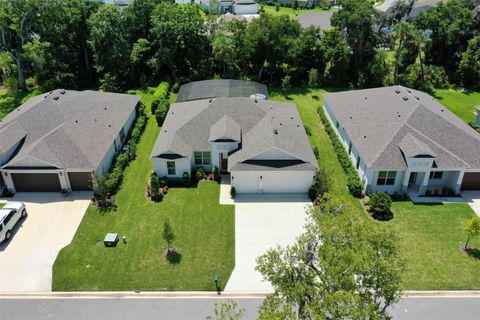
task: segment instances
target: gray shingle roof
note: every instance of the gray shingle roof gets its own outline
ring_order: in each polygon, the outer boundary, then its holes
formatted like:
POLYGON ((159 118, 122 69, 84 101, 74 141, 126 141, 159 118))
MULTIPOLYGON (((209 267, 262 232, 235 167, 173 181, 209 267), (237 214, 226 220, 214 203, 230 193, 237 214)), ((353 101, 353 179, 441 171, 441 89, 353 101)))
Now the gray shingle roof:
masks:
POLYGON ((405 156, 409 158, 420 157, 436 157, 436 154, 424 143, 415 138, 411 133, 407 133, 400 142, 398 146, 405 156))
POLYGON ((241 140, 241 128, 236 122, 226 115, 211 126, 209 140, 211 142, 218 140, 225 139, 229 139, 233 141, 240 142, 241 140))
POLYGON ((60 89, 33 98, 12 112, 0 122, 0 154, 4 153, 24 137, 25 141, 12 159, 2 159, 1 166, 6 167, 22 159, 33 157, 58 168, 96 169, 103 159, 130 115, 135 108, 140 98, 134 95, 121 94, 90 91, 73 91, 60 89))
POLYGON ((235 132, 241 132, 241 149, 231 154, 229 158, 229 170, 253 170, 258 167, 258 163, 253 168, 252 164, 244 163, 260 153, 276 148, 291 155, 309 166, 299 166, 297 162, 274 170, 315 170, 317 163, 295 105, 267 100, 255 101, 249 98, 217 98, 212 101, 208 99, 176 103, 171 106, 163 127, 152 152, 151 156, 163 158, 167 155, 177 154, 191 159, 194 151, 206 151, 211 150, 210 140, 212 131, 217 132, 218 127, 222 128, 224 123, 238 124, 239 130, 233 128, 235 132))
POLYGON ((480 135, 469 126, 429 95, 419 91, 399 86, 388 87, 335 93, 325 95, 325 100, 339 122, 348 134, 367 166, 376 169, 386 169, 405 170, 406 164, 400 146, 406 147, 409 138, 404 139, 408 134, 420 144, 424 149, 429 150, 437 156, 435 162, 440 169, 459 168, 480 168, 480 135))

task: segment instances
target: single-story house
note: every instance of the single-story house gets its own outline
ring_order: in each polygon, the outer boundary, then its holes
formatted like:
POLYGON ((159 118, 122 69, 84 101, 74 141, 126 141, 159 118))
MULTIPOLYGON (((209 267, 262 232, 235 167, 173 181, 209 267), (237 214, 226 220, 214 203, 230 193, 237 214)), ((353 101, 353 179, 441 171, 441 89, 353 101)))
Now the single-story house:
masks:
POLYGON ((89 189, 91 173, 103 174, 108 171, 115 155, 121 150, 136 116, 136 107, 141 97, 133 95, 90 91, 75 91, 59 89, 48 93, 35 96, 6 116, 0 123, 0 173, 4 184, 10 192, 29 191, 67 191, 89 189))
MULTIPOLYGON (((225 91, 217 90, 221 96, 191 100, 183 100, 171 106, 151 155, 154 171, 159 176, 171 179, 181 179, 185 171, 191 177, 195 168, 202 167, 207 171, 212 171, 216 166, 221 173, 230 174, 230 184, 239 193, 306 193, 312 184, 314 175, 318 166, 303 125, 295 106, 291 104, 271 101, 266 98, 257 100, 255 93, 246 90, 243 97, 237 95, 244 88, 263 87, 247 81, 235 81, 239 87, 236 91, 230 86, 231 91, 235 92, 235 97, 225 96, 225 91)), ((225 80, 217 80, 221 87, 225 80)), ((210 85, 215 86, 214 80, 210 85)))
POLYGON ((395 193, 414 192, 424 195, 428 190, 440 192, 445 188, 449 188, 456 193, 466 189, 480 189, 480 134, 474 130, 428 94, 401 86, 387 87, 326 94, 324 98, 324 109, 328 119, 341 140, 360 176, 367 192, 385 191, 391 194, 395 193))
POLYGON ((251 0, 220 0, 216 2, 212 3, 211 0, 199 0, 199 5, 208 10, 217 14, 222 14, 233 13, 237 15, 253 15, 258 14, 258 5, 255 1, 251 0))

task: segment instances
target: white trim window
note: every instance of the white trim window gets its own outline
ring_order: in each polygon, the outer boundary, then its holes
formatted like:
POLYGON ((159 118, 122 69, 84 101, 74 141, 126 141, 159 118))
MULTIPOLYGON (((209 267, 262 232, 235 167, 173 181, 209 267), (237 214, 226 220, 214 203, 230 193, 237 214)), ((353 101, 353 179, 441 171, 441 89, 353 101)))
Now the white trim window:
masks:
POLYGON ((379 171, 377 181, 377 185, 393 185, 395 184, 396 172, 397 171, 379 171))
POLYGON ((211 153, 208 151, 204 152, 194 152, 194 164, 197 165, 210 165, 211 163, 211 153))
POLYGON ((432 171, 431 173, 430 171, 429 179, 439 180, 442 179, 443 175, 443 172, 441 171, 432 171))
POLYGON ((168 175, 176 175, 176 166, 175 161, 167 161, 167 171, 168 175))

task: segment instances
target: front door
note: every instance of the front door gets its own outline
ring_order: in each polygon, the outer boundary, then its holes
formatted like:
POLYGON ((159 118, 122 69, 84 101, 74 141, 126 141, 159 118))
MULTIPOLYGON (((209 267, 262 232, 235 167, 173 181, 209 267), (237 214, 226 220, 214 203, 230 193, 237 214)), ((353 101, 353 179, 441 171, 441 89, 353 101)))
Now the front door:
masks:
POLYGON ((417 172, 411 172, 410 175, 408 184, 410 188, 411 187, 414 186, 416 181, 417 176, 417 172))
POLYGON ((228 153, 221 153, 219 154, 220 164, 220 170, 223 171, 223 172, 228 170, 228 153))

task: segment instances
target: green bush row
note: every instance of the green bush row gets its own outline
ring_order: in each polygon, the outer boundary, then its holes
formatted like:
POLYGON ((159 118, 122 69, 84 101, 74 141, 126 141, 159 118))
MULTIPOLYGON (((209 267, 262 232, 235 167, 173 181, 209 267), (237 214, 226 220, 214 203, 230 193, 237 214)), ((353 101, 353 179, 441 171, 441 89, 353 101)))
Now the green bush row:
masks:
POLYGON ((105 183, 106 187, 110 193, 116 193, 123 179, 123 174, 125 169, 131 161, 135 158, 137 145, 140 140, 141 135, 146 125, 147 119, 145 111, 145 105, 140 101, 136 111, 136 119, 128 136, 126 144, 127 148, 119 153, 117 155, 113 161, 113 168, 107 173, 105 183))
POLYGON ((151 113, 155 116, 156 120, 158 126, 162 126, 167 114, 170 107, 169 95, 170 91, 170 85, 166 82, 161 82, 159 86, 154 89, 152 93, 153 99, 151 106, 151 113))
POLYGON ((351 160, 339 138, 327 119, 321 106, 317 111, 317 112, 321 120, 335 150, 338 160, 347 176, 347 185, 349 190, 355 197, 360 198, 363 196, 363 187, 357 172, 351 161, 351 160))

